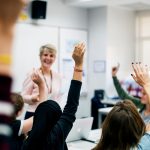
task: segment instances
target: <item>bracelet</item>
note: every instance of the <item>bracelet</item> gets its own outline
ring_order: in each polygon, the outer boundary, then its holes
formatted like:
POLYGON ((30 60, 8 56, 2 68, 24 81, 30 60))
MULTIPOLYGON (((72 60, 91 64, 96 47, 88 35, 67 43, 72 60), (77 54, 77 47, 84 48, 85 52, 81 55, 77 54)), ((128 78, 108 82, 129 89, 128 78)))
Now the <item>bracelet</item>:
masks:
POLYGON ((11 55, 7 54, 0 54, 0 63, 3 64, 10 65, 12 61, 12 59, 11 55))
POLYGON ((74 67, 74 71, 77 72, 82 72, 84 70, 80 69, 74 67))

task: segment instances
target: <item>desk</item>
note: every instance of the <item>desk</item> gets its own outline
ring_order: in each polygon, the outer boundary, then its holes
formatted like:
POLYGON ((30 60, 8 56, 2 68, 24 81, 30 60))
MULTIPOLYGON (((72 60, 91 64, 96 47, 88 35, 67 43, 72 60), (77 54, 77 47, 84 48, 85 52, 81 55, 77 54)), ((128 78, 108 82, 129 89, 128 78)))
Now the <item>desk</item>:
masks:
POLYGON ((69 150, 90 150, 96 146, 96 143, 94 143, 82 140, 77 140, 79 141, 75 141, 67 143, 68 149, 69 150))
POLYGON ((102 115, 106 115, 111 111, 113 107, 105 107, 107 108, 102 108, 98 109, 98 126, 100 127, 102 123, 102 115))
POLYGON ((101 100, 101 103, 105 104, 114 105, 118 102, 123 101, 119 99, 115 100, 117 99, 103 99, 105 100, 101 100))
POLYGON ((90 150, 96 146, 96 143, 92 142, 89 142, 92 140, 97 141, 98 144, 99 138, 100 140, 102 130, 100 129, 94 129, 96 130, 91 130, 87 139, 87 140, 91 140, 90 141, 80 140, 69 142, 67 143, 68 149, 69 150, 90 150))

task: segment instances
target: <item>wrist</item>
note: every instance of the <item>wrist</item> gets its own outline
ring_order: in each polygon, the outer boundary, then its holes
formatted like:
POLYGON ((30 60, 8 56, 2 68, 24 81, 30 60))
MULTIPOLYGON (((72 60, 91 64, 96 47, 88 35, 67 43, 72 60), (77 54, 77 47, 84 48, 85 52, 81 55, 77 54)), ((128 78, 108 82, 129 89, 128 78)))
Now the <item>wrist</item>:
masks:
POLYGON ((74 69, 75 68, 80 69, 83 69, 83 65, 75 65, 74 69))
POLYGON ((80 67, 74 67, 74 71, 77 72, 83 72, 83 69, 80 67))

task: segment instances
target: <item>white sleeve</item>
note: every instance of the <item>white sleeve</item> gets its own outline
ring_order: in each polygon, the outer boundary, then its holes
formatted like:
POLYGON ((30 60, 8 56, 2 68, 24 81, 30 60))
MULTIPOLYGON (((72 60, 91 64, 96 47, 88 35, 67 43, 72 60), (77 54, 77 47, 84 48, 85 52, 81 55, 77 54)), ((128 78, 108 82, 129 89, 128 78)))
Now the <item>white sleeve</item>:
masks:
POLYGON ((23 126, 24 124, 24 120, 21 120, 20 128, 18 134, 19 137, 22 133, 23 126))

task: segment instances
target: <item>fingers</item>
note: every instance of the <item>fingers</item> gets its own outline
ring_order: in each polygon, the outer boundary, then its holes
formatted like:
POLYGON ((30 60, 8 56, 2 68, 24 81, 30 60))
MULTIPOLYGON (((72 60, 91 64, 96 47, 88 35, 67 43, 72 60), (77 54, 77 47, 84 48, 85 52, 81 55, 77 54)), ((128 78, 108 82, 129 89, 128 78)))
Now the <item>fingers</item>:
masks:
POLYGON ((137 82, 137 78, 136 77, 134 74, 131 74, 132 78, 137 82))
POLYGON ((132 63, 132 67, 136 76, 144 74, 148 74, 149 73, 149 69, 147 65, 144 66, 141 62, 138 63, 134 64, 136 63, 132 63))
POLYGON ((85 51, 85 44, 84 43, 80 43, 76 45, 74 50, 73 55, 80 56, 82 57, 84 55, 85 51))
POLYGON ((117 71, 120 67, 120 63, 117 63, 117 71))
POLYGON ((35 70, 35 68, 33 68, 31 78, 34 82, 38 82, 38 81, 40 77, 39 75, 40 71, 41 70, 35 70))
POLYGON ((136 65, 133 63, 132 62, 132 67, 135 74, 137 75, 138 74, 137 63, 136 65))

